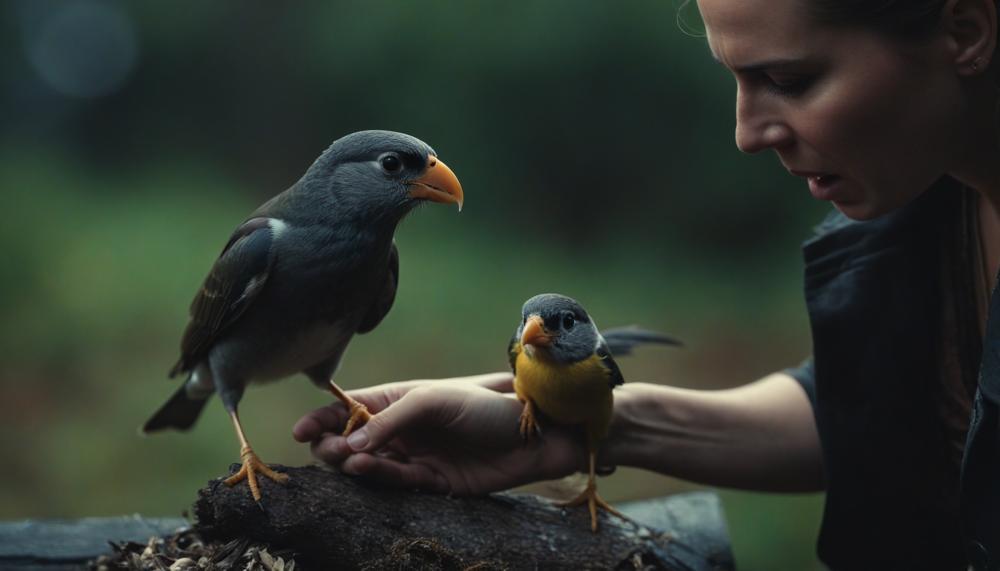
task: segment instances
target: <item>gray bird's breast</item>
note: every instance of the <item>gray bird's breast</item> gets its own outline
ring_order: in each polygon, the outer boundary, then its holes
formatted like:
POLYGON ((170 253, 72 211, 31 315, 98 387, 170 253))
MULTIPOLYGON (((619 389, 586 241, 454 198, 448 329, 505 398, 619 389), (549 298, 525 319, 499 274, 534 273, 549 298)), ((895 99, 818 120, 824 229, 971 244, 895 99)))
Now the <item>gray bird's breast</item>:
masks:
POLYGON ((357 326, 355 320, 346 319, 341 321, 330 323, 319 322, 303 328, 288 337, 287 342, 281 343, 271 350, 266 358, 260 361, 253 375, 253 380, 266 381, 280 379, 316 365, 341 354, 349 342, 357 326))
POLYGON ((378 289, 375 285, 386 278, 387 266, 380 252, 371 243, 361 240, 338 240, 327 237, 316 246, 316 236, 297 236, 290 228, 279 239, 274 267, 260 296, 228 333, 211 351, 213 369, 226 371, 223 376, 248 382, 276 380, 340 357, 373 302, 378 289))

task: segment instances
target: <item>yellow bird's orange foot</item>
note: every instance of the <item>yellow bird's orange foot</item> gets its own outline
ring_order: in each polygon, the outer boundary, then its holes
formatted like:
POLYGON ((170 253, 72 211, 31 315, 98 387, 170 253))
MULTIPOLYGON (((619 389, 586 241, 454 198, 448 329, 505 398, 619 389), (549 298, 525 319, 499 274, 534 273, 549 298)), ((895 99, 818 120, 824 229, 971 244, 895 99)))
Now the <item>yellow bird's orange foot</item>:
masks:
POLYGON ((520 434, 525 441, 530 441, 534 436, 542 434, 534 412, 534 408, 531 401, 526 401, 520 417, 519 430, 520 434))
POLYGON ((248 482, 254 500, 259 502, 262 498, 257 480, 257 474, 264 476, 280 484, 284 484, 289 478, 287 474, 280 473, 276 472, 260 460, 253 450, 248 446, 244 446, 241 450, 242 466, 238 472, 224 481, 225 484, 231 487, 245 480, 248 482))
POLYGON ((587 503, 591 518, 591 526, 592 532, 596 532, 598 527, 597 507, 617 516, 623 520, 631 522, 629 518, 620 512, 601 498, 597 492, 596 485, 591 481, 581 494, 572 500, 555 504, 560 507, 574 507, 587 503))
POLYGON ((350 415, 342 435, 347 436, 352 432, 356 425, 360 426, 368 422, 372 416, 366 406, 355 400, 351 399, 347 404, 350 411, 350 415))

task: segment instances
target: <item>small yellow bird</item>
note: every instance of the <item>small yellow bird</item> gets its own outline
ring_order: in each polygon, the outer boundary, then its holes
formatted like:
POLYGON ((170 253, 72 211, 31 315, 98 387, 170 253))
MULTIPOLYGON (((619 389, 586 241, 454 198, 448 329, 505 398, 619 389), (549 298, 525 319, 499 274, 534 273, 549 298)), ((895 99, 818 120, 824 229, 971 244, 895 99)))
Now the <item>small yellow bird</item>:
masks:
POLYGON ((597 531, 597 506, 620 517, 625 517, 599 496, 596 489, 596 456, 601 443, 607 435, 613 408, 613 388, 624 383, 624 379, 611 354, 626 355, 638 344, 653 343, 680 345, 678 341, 657 333, 636 328, 621 328, 600 332, 581 305, 571 298, 557 294, 541 294, 526 301, 522 309, 522 319, 508 347, 509 360, 515 376, 514 387, 517 396, 524 404, 519 426, 522 437, 529 439, 539 432, 538 419, 542 416, 560 424, 580 425, 584 428, 589 465, 588 484, 577 498, 559 505, 566 507, 588 504, 592 531, 597 531))

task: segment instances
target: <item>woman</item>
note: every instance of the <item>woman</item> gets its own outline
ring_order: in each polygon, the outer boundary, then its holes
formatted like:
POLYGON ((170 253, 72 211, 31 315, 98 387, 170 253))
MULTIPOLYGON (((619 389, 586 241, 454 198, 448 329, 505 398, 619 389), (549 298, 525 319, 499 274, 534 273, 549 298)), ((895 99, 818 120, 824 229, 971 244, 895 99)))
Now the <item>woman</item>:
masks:
MULTIPOLYGON (((606 464, 635 466, 713 485, 772 491, 826 491, 827 499, 819 545, 819 557, 834 569, 965 569, 968 562, 985 569, 1000 565, 1000 476, 996 403, 1000 397, 1000 302, 988 303, 1000 262, 1000 104, 996 0, 698 0, 712 55, 735 75, 737 86, 737 147, 750 154, 771 148, 792 175, 802 177, 815 199, 830 201, 837 210, 805 245, 807 298, 813 331, 814 357, 799 368, 782 371, 737 389, 709 392, 635 383, 616 391, 615 416, 602 460, 606 464), (996 315, 986 326, 989 306, 996 315)), ((582 468, 582 445, 557 427, 547 431, 545 440, 524 447, 514 429, 522 406, 510 397, 511 375, 495 374, 443 382, 417 381, 384 385, 351 393, 377 413, 367 426, 345 439, 334 435, 346 414, 337 404, 308 414, 294 427, 295 438, 312 444, 316 456, 347 471, 394 484, 459 494, 477 494, 566 475, 582 468)))

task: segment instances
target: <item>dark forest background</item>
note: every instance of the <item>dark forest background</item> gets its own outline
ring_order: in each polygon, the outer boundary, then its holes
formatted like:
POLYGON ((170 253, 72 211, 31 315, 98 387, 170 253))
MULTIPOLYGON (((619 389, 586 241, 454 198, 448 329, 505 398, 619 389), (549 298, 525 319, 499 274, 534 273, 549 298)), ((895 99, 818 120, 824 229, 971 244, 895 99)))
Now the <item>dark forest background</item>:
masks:
MULTIPOLYGON (((293 183, 332 140, 354 130, 377 128, 405 131, 428 142, 457 173, 466 191, 466 209, 422 208, 400 226, 401 287, 392 313, 374 333, 354 339, 337 379, 346 387, 501 370, 521 303, 536 292, 557 291, 579 298, 602 327, 638 323, 684 339, 684 350, 646 350, 621 362, 626 379, 709 389, 739 385, 799 361, 811 351, 801 291, 800 243, 826 211, 771 156, 745 157, 733 146, 734 90, 732 79, 709 55, 695 10, 667 0, 613 3, 488 1, 239 3, 233 2, 128 3, 91 0, 11 0, 0 7, 0 185, 4 202, 0 291, 0 519, 136 514, 177 516, 193 501, 195 490, 238 459, 238 443, 217 400, 191 433, 140 438, 135 430, 175 387, 165 376, 174 360, 192 296, 232 229, 262 201, 293 183)), ((737 559, 742 569, 811 569, 821 498, 722 491, 737 559)), ((250 438, 265 461, 297 465, 311 461, 307 448, 291 441, 290 428, 301 414, 330 400, 302 377, 248 391, 240 411, 250 438)), ((610 501, 656 496, 699 486, 625 468, 600 484, 610 501)))

